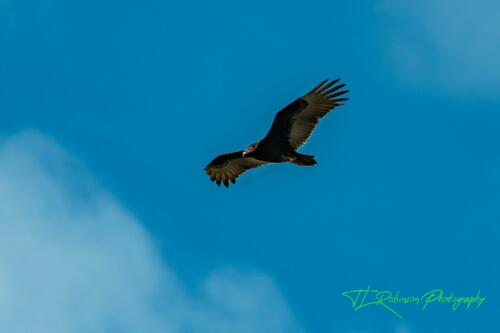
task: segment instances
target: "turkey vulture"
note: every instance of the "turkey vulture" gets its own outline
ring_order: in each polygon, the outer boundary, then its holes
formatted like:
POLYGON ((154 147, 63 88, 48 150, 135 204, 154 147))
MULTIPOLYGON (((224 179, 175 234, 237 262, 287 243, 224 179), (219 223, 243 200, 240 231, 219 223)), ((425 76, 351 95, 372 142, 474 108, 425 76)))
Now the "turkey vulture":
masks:
POLYGON ((291 162, 297 165, 310 166, 317 164, 313 156, 299 153, 295 150, 305 144, 321 118, 334 108, 343 104, 348 98, 342 97, 348 90, 340 90, 345 84, 335 85, 340 79, 329 81, 328 79, 321 82, 308 93, 297 99, 277 113, 269 131, 263 139, 249 146, 244 150, 220 155, 210 162, 204 169, 211 179, 220 186, 221 182, 228 188, 230 181, 234 184, 239 176, 247 170, 271 163, 291 162))

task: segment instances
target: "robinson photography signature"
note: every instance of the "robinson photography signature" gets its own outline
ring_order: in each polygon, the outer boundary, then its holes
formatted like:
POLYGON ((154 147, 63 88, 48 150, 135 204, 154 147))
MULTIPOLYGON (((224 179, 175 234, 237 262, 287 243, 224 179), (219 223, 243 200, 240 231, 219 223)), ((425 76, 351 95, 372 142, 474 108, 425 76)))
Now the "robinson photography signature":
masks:
POLYGON ((436 289, 426 292, 419 296, 402 296, 399 290, 395 292, 387 290, 381 290, 371 289, 369 285, 368 288, 348 291, 341 294, 351 300, 353 309, 356 311, 369 306, 379 306, 383 307, 401 319, 403 318, 401 314, 395 310, 395 305, 400 305, 415 304, 423 310, 425 310, 432 304, 445 304, 451 307, 452 310, 455 311, 462 307, 469 309, 474 307, 479 308, 487 298, 480 295, 480 290, 478 290, 475 296, 459 296, 452 292, 447 293, 441 289, 436 289))

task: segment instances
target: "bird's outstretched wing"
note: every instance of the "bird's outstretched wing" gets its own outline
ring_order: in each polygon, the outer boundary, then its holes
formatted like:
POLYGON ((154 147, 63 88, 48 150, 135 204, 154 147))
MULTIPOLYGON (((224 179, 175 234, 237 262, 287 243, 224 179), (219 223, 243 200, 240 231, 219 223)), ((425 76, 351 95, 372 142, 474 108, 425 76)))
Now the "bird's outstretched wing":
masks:
POLYGON ((309 92, 296 100, 278 112, 268 133, 261 143, 271 144, 272 145, 285 143, 296 149, 306 143, 321 118, 334 108, 343 104, 341 103, 349 99, 341 96, 349 91, 347 90, 340 90, 345 84, 336 85, 340 79, 331 81, 325 80, 320 83, 309 92))
POLYGON ((262 165, 268 164, 268 162, 263 161, 250 157, 243 157, 243 151, 236 152, 230 153, 220 155, 207 165, 204 169, 212 181, 216 182, 218 186, 222 182, 227 188, 229 185, 229 180, 234 184, 239 176, 247 170, 258 167, 262 165))

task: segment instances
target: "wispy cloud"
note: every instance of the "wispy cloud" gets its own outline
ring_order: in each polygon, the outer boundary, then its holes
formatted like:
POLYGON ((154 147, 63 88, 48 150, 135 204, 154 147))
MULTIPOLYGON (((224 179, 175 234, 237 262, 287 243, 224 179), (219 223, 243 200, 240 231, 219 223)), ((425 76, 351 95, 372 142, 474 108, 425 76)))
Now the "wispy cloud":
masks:
POLYGON ((154 243, 137 220, 108 193, 93 181, 79 161, 65 151, 53 141, 35 132, 25 132, 0 142, 0 282, 0 332, 75 333, 82 332, 170 332, 174 333, 217 332, 300 332, 301 330, 292 317, 285 301, 269 277, 261 273, 242 272, 229 268, 217 271, 209 276, 197 292, 188 292, 176 275, 159 255, 154 243))
POLYGON ((411 333, 411 331, 407 325, 403 324, 398 324, 395 329, 395 333, 411 333))
POLYGON ((435 1, 427 0, 419 1, 381 0, 380 5, 381 13, 385 14, 383 19, 388 39, 387 48, 389 66, 395 68, 403 82, 422 85, 431 88, 460 94, 491 95, 500 88, 500 33, 500 2, 492 0, 447 0, 435 1))

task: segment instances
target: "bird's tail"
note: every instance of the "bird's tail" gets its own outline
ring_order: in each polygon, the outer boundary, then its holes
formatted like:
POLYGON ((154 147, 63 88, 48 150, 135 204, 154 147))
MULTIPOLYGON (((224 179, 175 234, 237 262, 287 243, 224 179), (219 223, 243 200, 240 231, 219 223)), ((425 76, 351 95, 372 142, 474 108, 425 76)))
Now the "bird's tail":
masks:
POLYGON ((308 155, 304 154, 296 153, 296 155, 294 159, 292 161, 294 164, 302 166, 311 166, 317 164, 317 163, 312 155, 308 155))

